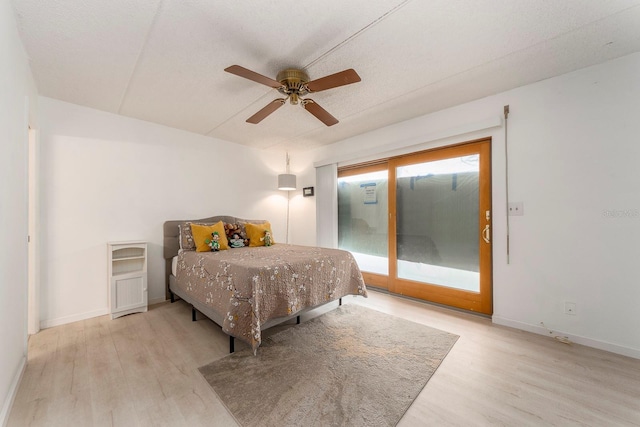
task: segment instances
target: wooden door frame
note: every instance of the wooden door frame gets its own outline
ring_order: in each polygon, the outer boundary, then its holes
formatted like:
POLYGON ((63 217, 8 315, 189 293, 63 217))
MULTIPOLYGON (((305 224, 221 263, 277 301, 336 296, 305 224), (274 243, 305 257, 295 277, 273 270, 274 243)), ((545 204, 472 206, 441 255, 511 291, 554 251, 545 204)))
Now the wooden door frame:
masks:
MULTIPOLYGON (((480 251, 480 293, 474 293, 442 286, 432 285, 397 278, 397 255, 396 222, 397 216, 396 195, 396 176, 395 171, 397 166, 405 165, 409 158, 417 162, 426 161, 434 161, 467 155, 470 148, 476 148, 480 156, 480 170, 484 172, 485 180, 481 179, 479 191, 480 195, 479 224, 481 230, 484 224, 489 224, 492 231, 491 170, 491 137, 482 139, 410 154, 389 159, 389 181, 388 185, 389 203, 388 247, 389 265, 388 288, 390 292, 414 297, 446 305, 491 315, 493 311, 492 280, 492 246, 480 251), (486 221, 485 214, 486 209, 491 212, 491 217, 486 221)), ((484 243, 480 237, 481 248, 484 243)), ((491 232, 488 238, 492 241, 491 232)))

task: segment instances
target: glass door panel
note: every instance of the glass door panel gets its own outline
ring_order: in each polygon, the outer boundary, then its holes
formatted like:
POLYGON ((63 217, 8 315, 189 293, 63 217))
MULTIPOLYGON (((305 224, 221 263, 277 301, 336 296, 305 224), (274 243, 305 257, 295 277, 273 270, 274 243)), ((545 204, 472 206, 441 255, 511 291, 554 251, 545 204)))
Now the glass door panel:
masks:
POLYGON ((479 223, 478 219, 479 175, 479 154, 468 155, 396 167, 396 197, 397 211, 396 228, 397 250, 397 273, 399 278, 476 292, 480 291, 479 268, 479 223))
POLYGON ((338 247, 352 253, 362 271, 382 275, 388 275, 388 173, 384 164, 384 170, 379 170, 351 175, 338 177, 338 247))
POLYGON ((491 225, 491 196, 490 139, 408 155, 389 160, 389 194, 390 200, 389 233, 392 237, 389 241, 389 291, 447 305, 488 314, 492 314, 491 225))

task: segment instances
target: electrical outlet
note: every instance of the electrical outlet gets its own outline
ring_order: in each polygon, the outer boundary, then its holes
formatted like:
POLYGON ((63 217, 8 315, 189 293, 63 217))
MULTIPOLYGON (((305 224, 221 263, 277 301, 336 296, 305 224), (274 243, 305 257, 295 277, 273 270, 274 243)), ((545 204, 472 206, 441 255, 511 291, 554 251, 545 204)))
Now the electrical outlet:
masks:
POLYGON ((524 215, 524 213, 523 202, 513 202, 508 204, 508 212, 510 216, 520 216, 524 215))
POLYGON ((570 315, 576 315, 576 303, 572 302, 565 302, 565 314, 570 315))

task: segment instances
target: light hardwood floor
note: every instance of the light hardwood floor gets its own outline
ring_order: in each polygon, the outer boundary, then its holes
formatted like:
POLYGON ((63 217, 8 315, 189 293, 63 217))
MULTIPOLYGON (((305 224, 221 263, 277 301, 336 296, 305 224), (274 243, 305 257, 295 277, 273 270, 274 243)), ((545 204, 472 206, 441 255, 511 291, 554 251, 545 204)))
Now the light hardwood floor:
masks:
MULTIPOLYGON (((111 320, 105 316, 44 330, 29 339, 29 361, 9 418, 9 426, 234 426, 235 422, 196 369, 228 353, 228 339, 216 325, 201 316, 199 321, 192 323, 189 305, 179 301, 151 307, 149 312, 111 320)), ((398 426, 474 426, 495 425, 514 426, 543 425, 640 426, 640 360, 625 357, 578 345, 565 345, 550 338, 495 325, 485 318, 378 292, 371 291, 368 299, 347 297, 344 304, 359 304, 457 334, 460 338, 403 418, 398 426)), ((274 328, 272 332, 291 325, 274 328)))

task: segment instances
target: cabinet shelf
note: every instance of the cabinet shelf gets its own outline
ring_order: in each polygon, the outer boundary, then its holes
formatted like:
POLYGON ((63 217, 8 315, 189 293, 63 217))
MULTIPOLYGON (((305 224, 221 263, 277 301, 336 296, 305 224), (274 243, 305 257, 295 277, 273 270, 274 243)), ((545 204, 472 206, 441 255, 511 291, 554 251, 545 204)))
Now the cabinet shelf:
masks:
POLYGON ((145 258, 145 256, 143 254, 142 256, 138 256, 122 257, 115 257, 111 260, 114 262, 126 261, 131 260, 144 260, 145 258))
POLYGON ((136 244, 118 243, 120 244, 113 244, 113 254, 112 256, 113 260, 117 260, 129 258, 140 257, 146 257, 146 245, 136 244))
POLYGON ((142 273, 146 273, 144 271, 138 268, 134 267, 129 267, 131 268, 123 269, 118 271, 114 271, 111 276, 121 276, 129 274, 138 272, 142 273))

